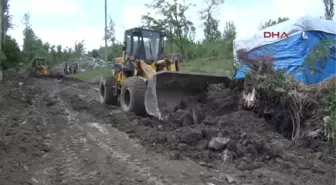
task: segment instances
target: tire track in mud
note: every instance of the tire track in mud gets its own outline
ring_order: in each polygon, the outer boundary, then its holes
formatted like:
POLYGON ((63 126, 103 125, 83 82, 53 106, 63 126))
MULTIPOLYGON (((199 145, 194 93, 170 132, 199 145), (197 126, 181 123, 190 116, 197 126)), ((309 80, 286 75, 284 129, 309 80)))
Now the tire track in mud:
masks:
MULTIPOLYGON (((79 121, 76 117, 76 114, 72 114, 66 107, 65 109, 66 104, 62 100, 58 98, 58 105, 56 109, 56 113, 62 113, 62 119, 55 120, 57 117, 47 119, 47 123, 50 127, 49 131, 52 136, 51 136, 49 145, 52 147, 52 152, 45 156, 44 159, 45 164, 39 166, 39 170, 36 172, 31 180, 33 184, 40 185, 61 185, 84 184, 82 185, 97 184, 101 185, 108 184, 140 184, 130 175, 130 171, 126 170, 122 165, 115 162, 102 152, 100 148, 96 146, 94 141, 88 139, 87 135, 77 123, 79 121)), ((63 88, 56 91, 49 96, 54 96, 59 92, 69 88, 63 88)), ((47 116, 46 111, 44 116, 47 116)))
MULTIPOLYGON (((106 126, 96 122, 88 122, 84 124, 80 124, 80 120, 87 116, 87 120, 91 119, 84 112, 83 114, 74 112, 69 109, 64 109, 70 115, 69 118, 74 125, 83 132, 86 132, 86 135, 89 141, 93 141, 104 152, 108 154, 114 159, 122 163, 130 169, 135 175, 140 176, 141 181, 145 184, 166 185, 191 184, 189 185, 205 184, 193 181, 195 180, 189 180, 182 178, 178 179, 179 183, 174 182, 169 179, 162 174, 157 175, 152 172, 158 169, 153 169, 153 167, 147 165, 146 162, 149 159, 143 160, 139 159, 124 151, 125 149, 121 147, 129 146, 133 151, 136 147, 138 150, 140 146, 135 146, 128 138, 126 134, 122 133, 116 129, 106 127, 106 126), (185 183, 181 181, 190 181, 185 183)), ((139 156, 143 153, 139 153, 138 152, 139 156)))
MULTIPOLYGON (((103 121, 87 112, 78 110, 73 110, 71 105, 67 102, 69 97, 63 97, 75 94, 83 101, 97 100, 97 98, 89 95, 74 86, 66 86, 59 84, 53 85, 54 89, 47 94, 58 97, 58 102, 56 107, 57 116, 62 115, 62 120, 58 122, 48 117, 47 124, 55 129, 48 130, 52 136, 50 144, 53 151, 44 158, 45 164, 41 165, 32 179, 33 184, 55 185, 78 184, 97 184, 101 185, 108 184, 120 184, 139 185, 144 184, 169 185, 180 184, 191 185, 206 184, 200 177, 200 172, 207 174, 207 170, 203 169, 198 165, 192 162, 170 161, 161 156, 152 156, 148 154, 129 140, 126 134, 119 131, 111 127, 101 124, 103 121)), ((49 82, 41 82, 44 84, 49 82)))

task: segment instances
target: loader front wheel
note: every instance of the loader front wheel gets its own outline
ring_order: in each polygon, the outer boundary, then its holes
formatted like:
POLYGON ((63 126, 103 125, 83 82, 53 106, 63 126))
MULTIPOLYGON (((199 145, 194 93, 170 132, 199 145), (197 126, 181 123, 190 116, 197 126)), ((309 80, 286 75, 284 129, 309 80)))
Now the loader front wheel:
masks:
POLYGON ((118 103, 118 95, 114 95, 115 90, 116 86, 116 82, 114 77, 108 77, 107 79, 103 78, 100 80, 99 87, 101 103, 103 103, 109 105, 117 105, 118 103))
POLYGON ((145 113, 144 96, 145 96, 146 84, 145 80, 139 77, 133 76, 134 77, 129 77, 125 82, 122 87, 120 97, 120 104, 123 111, 129 112, 133 112, 136 114, 140 115, 145 113))

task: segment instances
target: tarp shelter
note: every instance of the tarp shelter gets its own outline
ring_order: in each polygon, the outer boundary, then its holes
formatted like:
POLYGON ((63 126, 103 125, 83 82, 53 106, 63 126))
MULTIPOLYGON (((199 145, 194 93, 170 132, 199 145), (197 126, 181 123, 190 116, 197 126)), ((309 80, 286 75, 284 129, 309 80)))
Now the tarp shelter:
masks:
POLYGON ((259 31, 253 36, 244 40, 235 40, 233 43, 235 61, 242 64, 242 66, 235 77, 238 78, 243 78, 249 69, 245 62, 237 59, 237 51, 244 50, 248 53, 248 58, 254 58, 262 56, 272 56, 274 60, 274 70, 281 69, 292 74, 294 78, 307 84, 312 84, 317 83, 327 78, 336 74, 336 58, 335 54, 336 38, 336 21, 326 20, 309 16, 305 16, 294 20, 289 20, 284 22, 264 29, 259 31), (322 48, 329 50, 328 56, 323 55, 327 58, 322 59, 316 56, 315 55, 316 60, 322 60, 320 61, 310 62, 307 66, 308 57, 310 61, 311 61, 314 51, 320 50, 322 44, 322 48), (270 35, 269 33, 280 33, 279 36, 264 38, 270 35), (281 38, 282 33, 286 34, 281 38), (327 48, 325 47, 331 45, 327 48))

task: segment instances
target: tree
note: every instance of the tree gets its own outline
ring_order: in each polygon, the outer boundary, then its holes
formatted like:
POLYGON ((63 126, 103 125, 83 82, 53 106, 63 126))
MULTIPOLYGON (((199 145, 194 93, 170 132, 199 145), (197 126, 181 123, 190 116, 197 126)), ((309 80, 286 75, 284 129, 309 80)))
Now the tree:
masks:
POLYGON ((2 40, 3 41, 5 41, 7 37, 5 36, 8 30, 13 27, 12 21, 12 17, 9 12, 10 5, 9 4, 9 0, 2 0, 3 6, 3 15, 2 28, 1 26, 2 30, 1 34, 2 40))
POLYGON ((25 26, 23 33, 24 38, 23 39, 23 52, 25 56, 26 60, 26 61, 30 61, 31 59, 35 57, 37 49, 37 39, 38 39, 33 30, 30 23, 30 15, 29 13, 25 13, 23 17, 22 21, 25 26))
POLYGON ((60 59, 61 59, 63 55, 61 54, 63 54, 62 51, 62 45, 57 45, 56 48, 56 56, 60 59))
POLYGON ((97 49, 93 49, 91 52, 91 57, 95 58, 99 58, 99 56, 100 58, 99 53, 97 49))
POLYGON ((116 41, 115 32, 115 24, 111 16, 109 16, 109 26, 108 24, 107 30, 106 39, 111 42, 112 45, 114 45, 116 41))
POLYGON ((167 0, 153 0, 152 4, 146 4, 146 8, 147 7, 154 10, 156 14, 155 16, 150 13, 146 15, 142 16, 143 27, 152 29, 166 31, 167 35, 168 42, 175 44, 179 49, 181 53, 185 54, 185 46, 189 43, 189 39, 191 39, 194 37, 196 29, 191 21, 186 17, 186 12, 195 4, 188 3, 184 0, 181 1, 175 0, 171 2, 167 0), (159 14, 163 18, 157 18, 159 14))
POLYGON ((334 0, 323 0, 323 1, 325 8, 325 19, 329 20, 333 20, 334 14, 334 4, 335 4, 334 0))
POLYGON ((230 22, 226 22, 225 27, 223 33, 223 39, 226 40, 233 41, 236 37, 236 27, 233 21, 228 21, 230 22))
POLYGON ((5 57, 2 63, 1 64, 2 69, 7 69, 13 67, 15 67, 22 59, 22 55, 20 49, 16 40, 7 35, 6 36, 6 42, 3 43, 2 51, 5 56, 5 57))
POLYGON ((259 29, 260 30, 264 29, 268 27, 271 27, 272 26, 286 21, 290 19, 287 17, 279 17, 278 20, 273 20, 269 19, 269 20, 262 24, 260 24, 259 29))
POLYGON ((218 27, 219 27, 219 20, 215 19, 213 16, 213 12, 217 10, 218 6, 223 3, 224 3, 224 0, 205 0, 205 2, 209 5, 205 9, 200 12, 201 14, 201 18, 204 22, 203 21, 204 31, 205 40, 210 41, 216 40, 220 39, 221 35, 221 34, 218 27))
POLYGON ((74 51, 75 57, 79 57, 84 55, 85 51, 84 44, 84 40, 80 41, 81 42, 76 41, 75 44, 74 51))

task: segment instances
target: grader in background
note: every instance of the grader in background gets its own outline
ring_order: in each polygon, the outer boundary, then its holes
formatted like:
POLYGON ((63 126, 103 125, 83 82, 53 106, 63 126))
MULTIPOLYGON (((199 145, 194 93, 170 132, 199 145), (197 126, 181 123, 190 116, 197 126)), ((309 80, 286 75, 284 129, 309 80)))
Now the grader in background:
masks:
POLYGON ((228 77, 196 73, 188 73, 180 72, 179 58, 175 56, 168 58, 163 58, 164 48, 164 43, 165 33, 160 31, 138 28, 134 28, 125 31, 124 37, 123 56, 113 60, 114 68, 111 76, 101 78, 99 86, 100 96, 102 103, 112 105, 118 105, 119 101, 123 111, 139 114, 147 113, 160 119, 165 119, 168 112, 172 112, 177 105, 187 96, 194 95, 206 91, 209 84, 216 83, 229 83, 230 79, 228 77))
MULTIPOLYGON (((28 67, 30 74, 30 76, 40 78, 51 78, 60 79, 64 78, 64 75, 63 75, 58 72, 55 73, 55 72, 50 71, 50 66, 49 66, 46 58, 40 57, 35 57, 29 62, 28 67)), ((22 67, 22 64, 20 64, 20 67, 22 67)), ((24 72, 26 68, 23 68, 24 72)))
POLYGON ((42 76, 47 76, 49 74, 47 60, 45 58, 39 57, 35 57, 35 59, 34 57, 30 63, 31 63, 31 73, 35 76, 37 77, 42 76))

